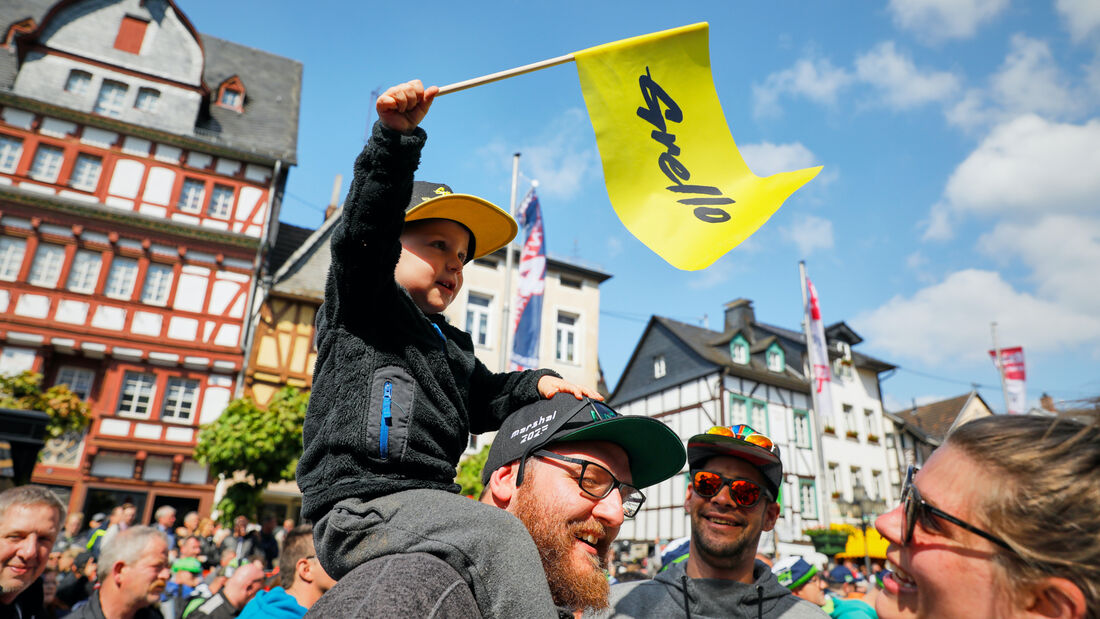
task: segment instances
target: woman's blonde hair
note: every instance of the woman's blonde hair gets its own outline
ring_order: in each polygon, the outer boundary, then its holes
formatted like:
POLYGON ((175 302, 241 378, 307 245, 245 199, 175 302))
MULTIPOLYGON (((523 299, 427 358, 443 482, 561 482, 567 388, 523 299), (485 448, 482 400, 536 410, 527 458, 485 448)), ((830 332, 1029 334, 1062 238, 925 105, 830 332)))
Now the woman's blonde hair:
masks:
POLYGON ((962 425, 947 437, 946 444, 963 452, 969 459, 982 466, 995 480, 979 507, 991 533, 1005 540, 1016 553, 998 552, 994 559, 1004 570, 1013 589, 1020 591, 1046 577, 1062 577, 1072 582, 1084 593, 1089 618, 1100 618, 1100 415, 1093 411, 1074 415, 1042 416, 995 416, 983 418, 962 425))

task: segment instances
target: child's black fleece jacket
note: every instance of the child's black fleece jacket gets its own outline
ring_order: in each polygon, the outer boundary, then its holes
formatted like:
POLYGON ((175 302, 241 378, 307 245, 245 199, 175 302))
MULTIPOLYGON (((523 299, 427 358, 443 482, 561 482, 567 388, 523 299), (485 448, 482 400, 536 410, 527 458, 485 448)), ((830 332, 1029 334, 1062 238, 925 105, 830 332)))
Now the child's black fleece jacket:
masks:
POLYGON ((448 324, 441 315, 425 315, 393 277, 401 250, 399 238, 426 134, 419 127, 409 136, 375 124, 371 138, 355 162, 354 175, 343 213, 331 236, 332 259, 324 302, 317 315, 317 352, 314 381, 303 431, 304 449, 297 468, 297 482, 303 494, 303 517, 318 522, 339 500, 354 497, 366 500, 409 489, 431 488, 458 493, 455 468, 471 433, 494 431, 513 410, 539 399, 536 382, 550 370, 493 374, 475 357, 470 335, 448 324))

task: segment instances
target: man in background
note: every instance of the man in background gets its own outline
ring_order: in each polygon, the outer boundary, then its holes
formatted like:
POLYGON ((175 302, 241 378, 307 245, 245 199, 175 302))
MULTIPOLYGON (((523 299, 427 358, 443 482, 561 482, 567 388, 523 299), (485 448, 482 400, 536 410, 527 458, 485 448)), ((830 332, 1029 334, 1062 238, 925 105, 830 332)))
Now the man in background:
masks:
POLYGON ((309 608, 326 592, 335 585, 335 581, 325 572, 316 557, 313 539, 313 529, 311 525, 304 525, 294 529, 286 535, 279 561, 279 568, 283 586, 273 588, 269 591, 261 591, 244 607, 239 619, 297 619, 303 617, 309 608))
POLYGON ((43 592, 40 577, 46 569, 50 552, 59 534, 65 511, 59 499, 48 489, 38 486, 17 486, 0 493, 0 619, 15 617, 27 618, 41 615, 43 607, 43 592))
POLYGON ((157 605, 170 577, 167 538, 159 531, 149 526, 132 526, 114 536, 110 543, 102 545, 97 572, 100 588, 89 598, 88 603, 82 606, 71 615, 72 619, 162 619, 163 615, 158 610, 157 605))

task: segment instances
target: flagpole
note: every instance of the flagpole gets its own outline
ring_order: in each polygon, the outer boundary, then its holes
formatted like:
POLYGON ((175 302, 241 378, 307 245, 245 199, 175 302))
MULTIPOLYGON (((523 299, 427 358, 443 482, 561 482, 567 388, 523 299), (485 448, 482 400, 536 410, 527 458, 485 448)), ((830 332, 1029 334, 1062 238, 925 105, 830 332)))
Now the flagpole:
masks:
POLYGON ((998 371, 1002 388, 1002 394, 1005 405, 1005 414, 1011 413, 1010 408, 1003 362, 997 336, 997 324, 994 320, 991 324, 992 341, 995 353, 995 357, 994 361, 998 371))
MULTIPOLYGON (((512 331, 511 324, 510 304, 511 284, 513 272, 513 244, 511 240, 505 247, 506 252, 505 267, 505 283, 502 307, 501 344, 501 349, 499 357, 499 372, 506 372, 510 369, 508 361, 510 350, 510 335, 512 331)), ((521 154, 517 151, 513 157, 510 204, 509 213, 513 218, 515 217, 518 170, 519 161, 521 154)))
POLYGON ((451 84, 439 88, 437 96, 459 91, 485 84, 524 74, 570 62, 574 60, 574 54, 568 54, 522 66, 451 84))
MULTIPOLYGON (((829 486, 830 481, 825 468, 824 449, 823 438, 824 434, 820 416, 818 403, 813 401, 813 415, 817 441, 817 454, 818 478, 822 480, 821 486, 825 500, 823 512, 825 528, 831 525, 831 494, 829 486)), ((803 326, 811 385, 811 400, 817 400, 816 394, 813 357, 810 348, 812 340, 810 322, 810 318, 806 310, 808 306, 807 289, 807 275, 805 261, 799 261, 799 269, 803 310, 803 326)))

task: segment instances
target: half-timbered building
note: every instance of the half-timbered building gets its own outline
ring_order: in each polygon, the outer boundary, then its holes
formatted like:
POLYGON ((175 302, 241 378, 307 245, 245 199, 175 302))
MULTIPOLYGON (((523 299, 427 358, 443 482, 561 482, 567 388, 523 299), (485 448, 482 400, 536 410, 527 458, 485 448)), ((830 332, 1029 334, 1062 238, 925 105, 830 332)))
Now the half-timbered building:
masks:
POLYGON ((205 468, 192 457, 199 425, 215 420, 240 387, 251 322, 246 313, 257 293, 256 269, 263 244, 274 232, 288 167, 295 164, 301 63, 199 33, 173 0, 14 0, 0 3, 0 351, 0 373, 31 369, 44 375, 46 385, 64 383, 90 403, 95 417, 86 434, 49 442, 32 479, 69 496, 69 507, 91 513, 128 499, 138 504, 143 522, 159 504, 209 511, 215 488, 205 468))
MULTIPOLYGON (((849 348, 861 339, 841 321, 825 330, 834 367, 842 372, 834 382, 833 405, 847 424, 838 440, 835 419, 823 419, 823 434, 815 424, 804 334, 756 320, 751 300, 738 299, 726 304, 722 331, 657 316, 651 317, 609 401, 621 414, 644 415, 660 419, 685 440, 714 426, 745 424, 766 435, 780 448, 784 467, 784 478, 779 499, 783 511, 773 533, 763 535, 759 550, 778 555, 810 555, 813 551, 803 529, 851 518, 841 499, 852 498, 852 485, 864 485, 871 497, 887 499, 892 495, 885 475, 893 470, 881 439, 883 423, 879 374, 895 367, 849 348), (838 479, 829 486, 820 480, 822 464, 838 479), (840 468, 847 468, 850 475, 840 478, 840 468)), ((689 535, 691 526, 683 508, 688 482, 687 472, 646 490, 647 501, 635 518, 623 524, 619 538, 645 544, 657 539, 666 541, 689 535)))

